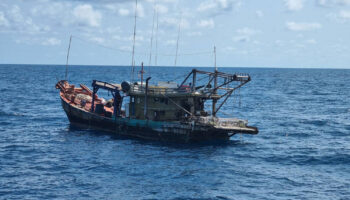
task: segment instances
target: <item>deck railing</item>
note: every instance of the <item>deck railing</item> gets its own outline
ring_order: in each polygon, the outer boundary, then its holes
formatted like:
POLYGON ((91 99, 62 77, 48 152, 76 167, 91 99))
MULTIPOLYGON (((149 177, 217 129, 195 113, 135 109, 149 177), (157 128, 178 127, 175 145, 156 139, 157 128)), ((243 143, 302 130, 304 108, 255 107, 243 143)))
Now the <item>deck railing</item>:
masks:
MULTIPOLYGON (((148 94, 157 94, 161 95, 161 94, 165 95, 169 94, 186 93, 190 93, 192 92, 190 87, 174 88, 164 88, 158 87, 160 88, 148 88, 148 94)), ((139 85, 135 85, 131 87, 131 91, 135 93, 145 93, 145 89, 146 90, 144 86, 142 87, 139 85)))

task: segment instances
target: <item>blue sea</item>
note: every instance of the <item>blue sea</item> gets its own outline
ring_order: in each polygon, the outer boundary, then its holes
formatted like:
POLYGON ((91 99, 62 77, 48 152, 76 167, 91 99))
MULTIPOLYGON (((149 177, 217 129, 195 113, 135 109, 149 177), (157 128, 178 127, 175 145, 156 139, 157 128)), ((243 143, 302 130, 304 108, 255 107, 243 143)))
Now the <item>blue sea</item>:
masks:
MULTIPOLYGON (((234 135, 228 143, 186 144, 173 144, 116 137, 110 134, 73 126, 69 122, 61 106, 58 90, 55 89, 55 83, 64 77, 65 67, 52 65, 0 65, 0 199, 240 199, 244 200, 249 199, 350 199, 350 70, 332 69, 283 69, 261 68, 219 68, 219 70, 232 73, 237 72, 249 73, 252 78, 223 108, 222 116, 248 119, 250 125, 257 126, 260 131, 258 135, 234 135)), ((130 79, 130 68, 119 66, 70 66, 68 76, 69 81, 77 85, 83 83, 90 86, 93 79, 117 83, 130 79)), ((174 80, 180 82, 191 69, 183 67, 154 67, 145 69, 153 82, 174 80)), ((214 68, 199 68, 212 71, 214 68)))

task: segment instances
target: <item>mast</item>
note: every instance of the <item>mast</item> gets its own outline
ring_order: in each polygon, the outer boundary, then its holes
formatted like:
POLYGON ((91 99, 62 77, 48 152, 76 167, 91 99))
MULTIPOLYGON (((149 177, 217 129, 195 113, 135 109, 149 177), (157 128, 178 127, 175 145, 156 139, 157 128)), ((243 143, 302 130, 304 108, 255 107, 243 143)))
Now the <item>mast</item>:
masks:
POLYGON ((72 34, 70 37, 70 39, 68 49, 66 61, 65 77, 65 80, 67 80, 68 70, 68 65, 70 50, 72 38, 72 34))
POLYGON ((151 42, 150 46, 150 50, 149 63, 149 71, 150 73, 150 68, 152 60, 152 55, 153 39, 154 31, 156 12, 156 0, 154 3, 154 8, 153 19, 152 30, 151 39, 150 43, 151 42))
POLYGON ((155 62, 155 66, 157 66, 157 62, 158 50, 158 34, 159 20, 159 16, 157 11, 156 14, 157 21, 156 30, 156 49, 155 62))
POLYGON ((142 65, 140 73, 141 75, 141 89, 143 85, 143 79, 144 69, 144 65, 142 61, 141 67, 142 65))
POLYGON ((134 61, 135 47, 136 34, 136 30, 137 14, 137 8, 138 0, 135 0, 135 16, 134 27, 133 42, 132 58, 132 62, 131 67, 132 65, 131 74, 131 80, 133 83, 134 79, 134 73, 135 59, 134 61))

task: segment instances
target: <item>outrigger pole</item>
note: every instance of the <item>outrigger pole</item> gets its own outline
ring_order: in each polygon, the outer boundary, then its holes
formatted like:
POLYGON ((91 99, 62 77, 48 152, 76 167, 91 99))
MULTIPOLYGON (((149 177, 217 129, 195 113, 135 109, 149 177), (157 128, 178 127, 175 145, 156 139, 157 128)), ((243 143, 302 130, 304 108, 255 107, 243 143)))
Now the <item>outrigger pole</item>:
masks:
POLYGON ((68 50, 67 54, 66 63, 65 76, 65 80, 67 80, 68 72, 68 65, 70 50, 72 38, 72 34, 70 37, 70 38, 68 50))
POLYGON ((231 74, 220 72, 216 70, 213 72, 209 72, 193 69, 186 77, 183 81, 178 88, 180 90, 186 82, 192 75, 192 82, 191 89, 192 93, 200 92, 207 97, 204 99, 209 99, 213 101, 212 110, 212 116, 216 117, 216 115, 223 105, 232 94, 236 90, 243 86, 251 80, 249 74, 239 73, 241 74, 231 74), (209 77, 209 81, 200 86, 197 86, 197 75, 205 75, 209 77), (228 87, 231 82, 240 82, 236 87, 228 87), (216 109, 216 103, 223 98, 224 98, 220 105, 216 109), (218 91, 225 91, 225 94, 218 94, 218 91), (204 88, 203 92, 198 90, 204 88), (212 82, 214 82, 214 87, 212 87, 212 82))

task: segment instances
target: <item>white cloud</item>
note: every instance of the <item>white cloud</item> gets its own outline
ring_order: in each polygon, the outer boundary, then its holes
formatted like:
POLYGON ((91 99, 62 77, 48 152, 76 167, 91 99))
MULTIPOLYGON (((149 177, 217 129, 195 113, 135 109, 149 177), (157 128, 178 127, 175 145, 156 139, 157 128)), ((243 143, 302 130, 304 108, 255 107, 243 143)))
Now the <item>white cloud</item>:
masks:
POLYGON ((294 46, 298 48, 304 48, 307 47, 303 44, 300 44, 296 43, 294 46))
POLYGON ((123 51, 129 51, 129 52, 133 49, 129 46, 131 45, 127 46, 121 46, 119 49, 123 51))
POLYGON ((186 34, 189 36, 202 36, 203 35, 202 32, 197 31, 195 32, 190 32, 186 34))
POLYGON ((246 27, 243 28, 239 29, 238 29, 235 31, 239 34, 244 35, 250 35, 248 36, 254 35, 260 32, 260 31, 246 27))
POLYGON ((112 34, 116 33, 120 33, 121 31, 121 27, 110 27, 106 28, 106 33, 112 34))
POLYGON ((348 20, 346 19, 350 19, 350 10, 344 11, 346 10, 343 10, 339 12, 339 17, 348 20))
POLYGON ((202 12, 210 12, 210 13, 215 15, 220 14, 224 12, 230 11, 234 9, 235 8, 239 8, 241 5, 242 4, 240 0, 208 0, 203 2, 198 6, 197 11, 202 12))
POLYGON ((122 16, 127 16, 131 13, 130 12, 129 10, 124 8, 120 8, 118 11, 119 15, 122 16))
POLYGON ((350 5, 350 0, 337 0, 337 3, 341 5, 350 5))
POLYGON ((176 3, 179 1, 177 0, 146 0, 147 2, 152 3, 176 3))
POLYGON ((285 42, 281 40, 275 40, 275 42, 274 42, 276 46, 284 46, 285 44, 285 42))
POLYGON ((3 12, 0 12, 0 26, 8 26, 9 24, 9 23, 5 16, 3 12))
POLYGON ((78 22, 79 23, 90 26, 95 27, 96 27, 100 26, 100 22, 102 18, 102 16, 100 12, 93 9, 93 7, 89 4, 82 4, 84 5, 79 5, 74 8, 73 13, 74 16, 78 22))
POLYGON ((346 6, 350 5, 350 0, 318 0, 317 3, 318 5, 323 6, 332 6, 336 5, 341 6, 346 6))
POLYGON ((168 40, 164 43, 167 45, 172 46, 176 44, 176 40, 168 40))
POLYGON ((336 22, 341 23, 345 23, 349 21, 350 21, 350 10, 342 10, 337 13, 330 13, 326 16, 329 18, 336 21, 336 22))
POLYGON ((325 6, 327 5, 328 1, 329 0, 318 0, 318 5, 325 6))
POLYGON ((239 36, 234 36, 233 39, 234 42, 250 42, 250 40, 251 40, 249 36, 241 35, 237 35, 239 36))
POLYGON ((164 14, 168 13, 168 8, 167 7, 163 5, 157 4, 155 8, 156 8, 157 12, 161 14, 164 14))
MULTIPOLYGON (((137 16, 142 18, 143 17, 145 16, 144 8, 142 4, 139 3, 137 6, 137 11, 136 9, 137 15, 137 16)), ((135 5, 133 9, 134 11, 135 9, 135 5)))
POLYGON ((112 4, 108 4, 103 7, 108 8, 106 9, 111 10, 113 12, 118 12, 119 6, 118 4, 114 4, 110 3, 112 4))
POLYGON ((160 20, 164 25, 169 26, 178 26, 179 22, 179 20, 177 18, 165 17, 160 20))
POLYGON ((36 21, 40 21, 40 24, 43 24, 54 25, 57 31, 58 26, 65 26, 76 25, 77 21, 79 24, 79 21, 73 16, 73 12, 72 11, 74 8, 72 4, 72 3, 65 1, 59 1, 61 2, 53 1, 46 1, 42 0, 39 4, 34 4, 34 6, 30 9, 30 13, 36 21))
POLYGON ((315 39, 309 39, 305 41, 306 43, 311 44, 316 44, 317 43, 315 39))
POLYGON ((201 20, 196 24, 200 27, 205 28, 214 28, 215 26, 214 20, 213 19, 209 19, 207 20, 201 20))
POLYGON ((0 13, 0 26, 2 23, 2 25, 7 28, 2 30, 7 31, 14 31, 29 34, 35 34, 41 32, 46 32, 50 30, 50 27, 47 25, 39 25, 34 22, 32 18, 28 15, 26 15, 25 10, 22 10, 18 5, 14 5, 6 11, 0 13))
POLYGON ((105 39, 100 37, 93 37, 91 38, 90 39, 90 40, 99 44, 103 44, 102 45, 105 43, 105 39))
POLYGON ((9 15, 10 15, 12 20, 16 22, 19 22, 24 21, 24 18, 21 13, 22 12, 19 6, 18 5, 14 5, 10 11, 9 10, 9 15))
POLYGON ((203 12, 204 12, 211 9, 215 9, 217 5, 216 4, 214 1, 205 1, 207 2, 202 2, 197 9, 198 11, 203 12))
POLYGON ((54 37, 47 38, 39 37, 41 36, 36 36, 30 35, 32 36, 24 36, 16 38, 15 41, 17 44, 34 45, 54 46, 60 45, 61 44, 61 40, 54 37))
POLYGON ((293 11, 298 11, 302 9, 303 8, 304 0, 285 0, 285 4, 288 10, 293 11))
MULTIPOLYGON (((172 17, 166 17, 164 18, 163 18, 159 21, 164 25, 162 26, 171 27, 178 27, 180 22, 180 19, 172 17)), ((182 18, 181 21, 181 28, 184 29, 188 28, 189 27, 189 23, 186 19, 182 18)))
POLYGON ((291 22, 287 22, 286 25, 287 29, 293 31, 309 31, 319 29, 323 26, 322 25, 318 23, 301 23, 291 22))
POLYGON ((235 48, 231 46, 226 46, 223 50, 225 51, 223 52, 229 53, 227 52, 232 52, 236 51, 236 48, 235 48))
POLYGON ((255 13, 258 18, 261 18, 265 15, 264 14, 261 10, 257 10, 255 13))
MULTIPOLYGON (((123 37, 123 36, 116 35, 112 37, 113 39, 121 41, 133 41, 133 36, 127 36, 123 37)), ((144 37, 142 36, 137 36, 136 34, 135 41, 140 42, 144 41, 144 37)))
POLYGON ((42 42, 42 45, 49 46, 54 46, 59 45, 61 44, 61 40, 60 40, 56 38, 47 38, 46 40, 42 42))
POLYGON ((261 32, 261 31, 253 29, 246 27, 239 29, 236 30, 237 35, 233 37, 233 41, 238 42, 250 42, 252 37, 253 36, 261 32))

